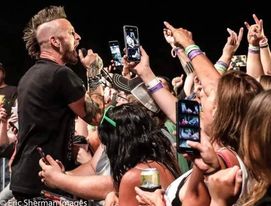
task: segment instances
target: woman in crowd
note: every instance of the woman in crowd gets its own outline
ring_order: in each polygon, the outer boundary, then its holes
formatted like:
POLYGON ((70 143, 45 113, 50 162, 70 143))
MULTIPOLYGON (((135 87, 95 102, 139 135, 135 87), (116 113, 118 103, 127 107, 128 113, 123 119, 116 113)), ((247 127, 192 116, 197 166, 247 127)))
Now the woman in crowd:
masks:
MULTIPOLYGON (((271 143, 271 113, 270 109, 271 105, 271 91, 269 90, 261 93, 254 98, 247 112, 243 125, 241 138, 240 149, 244 162, 249 173, 248 193, 239 201, 237 205, 248 206, 266 206, 271 205, 271 165, 270 167, 271 155, 270 151, 271 143)), ((236 192, 236 188, 240 187, 240 170, 237 168, 231 168, 226 170, 222 170, 208 177, 206 181, 212 199, 211 206, 224 206, 229 205, 228 201, 236 192), (231 191, 227 193, 224 191, 231 191)))
POLYGON ((105 148, 110 161, 111 168, 115 189, 118 193, 120 206, 127 205, 132 206, 138 204, 134 187, 140 185, 140 174, 142 169, 149 168, 155 168, 159 171, 160 177, 160 183, 162 188, 166 188, 174 179, 180 175, 180 170, 176 161, 176 157, 172 148, 170 141, 164 136, 159 127, 156 127, 156 125, 146 111, 144 107, 137 104, 125 104, 109 109, 106 113, 103 121, 98 130, 101 141, 105 148))

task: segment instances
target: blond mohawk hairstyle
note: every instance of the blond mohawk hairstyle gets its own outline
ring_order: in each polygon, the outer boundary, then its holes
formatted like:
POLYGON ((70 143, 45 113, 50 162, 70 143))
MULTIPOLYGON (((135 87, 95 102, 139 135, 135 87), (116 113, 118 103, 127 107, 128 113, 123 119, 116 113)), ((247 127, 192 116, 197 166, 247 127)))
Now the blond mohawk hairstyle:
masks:
POLYGON ((49 22, 53 20, 63 18, 67 18, 65 11, 63 6, 50 6, 43 9, 33 16, 28 23, 23 32, 24 33, 23 38, 23 39, 25 43, 27 51, 28 49, 28 54, 33 58, 38 59, 40 54, 40 49, 39 44, 36 37, 36 31, 39 25, 43 24, 44 23, 49 22))

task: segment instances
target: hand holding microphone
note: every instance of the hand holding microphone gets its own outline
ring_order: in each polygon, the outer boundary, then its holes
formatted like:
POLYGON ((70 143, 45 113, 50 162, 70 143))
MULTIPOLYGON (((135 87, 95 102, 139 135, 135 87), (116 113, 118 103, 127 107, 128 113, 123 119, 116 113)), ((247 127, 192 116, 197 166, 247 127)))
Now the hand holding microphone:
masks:
POLYGON ((103 62, 100 56, 96 53, 95 53, 90 49, 88 50, 84 48, 80 48, 82 49, 79 49, 79 56, 80 60, 83 65, 87 70, 87 76, 90 77, 95 77, 95 76, 100 74, 103 67, 103 62))

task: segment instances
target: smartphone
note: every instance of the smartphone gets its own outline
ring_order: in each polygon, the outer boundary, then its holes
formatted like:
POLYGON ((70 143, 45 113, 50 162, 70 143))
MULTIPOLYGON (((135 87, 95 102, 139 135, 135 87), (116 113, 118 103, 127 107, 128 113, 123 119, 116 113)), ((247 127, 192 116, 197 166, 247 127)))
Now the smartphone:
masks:
POLYGON ((50 164, 46 158, 46 157, 45 153, 44 153, 42 148, 40 147, 38 147, 36 148, 44 162, 48 165, 50 165, 50 164))
POLYGON ((245 55, 234 55, 231 60, 231 66, 233 70, 240 70, 240 68, 245 67, 246 67, 247 61, 247 56, 245 55))
POLYGON ((182 99, 177 102, 177 113, 176 124, 177 132, 176 130, 177 139, 176 137, 177 147, 177 151, 180 153, 187 153, 193 155, 198 155, 198 151, 192 148, 187 144, 187 140, 193 141, 200 142, 200 106, 198 102, 193 100, 190 100, 182 99))
POLYGON ((119 43, 118 40, 112 40, 110 41, 109 42, 109 46, 113 60, 116 67, 121 67, 123 66, 122 61, 122 56, 119 43))
POLYGON ((130 62, 138 62, 141 60, 140 45, 138 27, 136 26, 129 25, 125 25, 123 26, 124 40, 126 50, 127 60, 130 62))
POLYGON ((7 115, 7 117, 10 117, 11 113, 12 107, 14 103, 13 101, 4 97, 3 102, 3 107, 5 108, 7 115))

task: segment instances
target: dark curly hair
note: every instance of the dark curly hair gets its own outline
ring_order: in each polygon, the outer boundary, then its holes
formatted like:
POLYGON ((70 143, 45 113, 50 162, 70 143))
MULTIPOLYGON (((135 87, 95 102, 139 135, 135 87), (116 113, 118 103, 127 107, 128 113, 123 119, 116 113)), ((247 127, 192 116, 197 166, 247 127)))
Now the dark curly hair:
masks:
POLYGON ((163 135, 160 129, 156 127, 156 125, 151 118, 144 107, 136 104, 125 104, 109 109, 106 115, 116 122, 117 127, 114 127, 105 121, 99 126, 98 130, 101 141, 106 147, 106 152, 109 158, 115 187, 119 188, 122 177, 128 170, 134 167, 138 164, 150 161, 155 161, 166 166, 176 178, 180 175, 180 169, 177 163, 176 157, 171 144, 167 137, 163 135))
POLYGON ((36 33, 38 26, 39 26, 44 23, 49 22, 53 20, 63 18, 67 18, 66 14, 64 10, 64 7, 60 6, 50 6, 43 9, 33 16, 28 23, 23 32, 24 33, 23 38, 24 41, 26 45, 26 49, 28 50, 28 54, 33 58, 38 59, 40 54, 40 49, 39 44, 37 40, 36 33))

